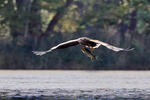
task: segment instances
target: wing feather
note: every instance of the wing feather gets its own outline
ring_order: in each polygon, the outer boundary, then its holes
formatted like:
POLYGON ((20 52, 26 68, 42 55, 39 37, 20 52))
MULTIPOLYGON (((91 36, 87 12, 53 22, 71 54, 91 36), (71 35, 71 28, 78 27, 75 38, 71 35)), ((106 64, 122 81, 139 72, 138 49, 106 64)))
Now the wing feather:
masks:
POLYGON ((74 46, 79 44, 78 39, 74 39, 76 40, 72 40, 65 42, 61 43, 53 47, 46 51, 31 51, 36 55, 40 55, 41 56, 56 49, 62 49, 72 46, 74 46))
POLYGON ((100 45, 102 45, 109 49, 110 49, 117 52, 120 51, 130 51, 134 49, 135 48, 127 49, 116 47, 107 43, 97 40, 91 40, 94 42, 98 43, 100 47, 100 45))
POLYGON ((57 48, 58 49, 62 49, 72 46, 78 45, 79 44, 78 39, 74 39, 76 40, 72 40, 65 42, 61 43, 56 46, 57 48))

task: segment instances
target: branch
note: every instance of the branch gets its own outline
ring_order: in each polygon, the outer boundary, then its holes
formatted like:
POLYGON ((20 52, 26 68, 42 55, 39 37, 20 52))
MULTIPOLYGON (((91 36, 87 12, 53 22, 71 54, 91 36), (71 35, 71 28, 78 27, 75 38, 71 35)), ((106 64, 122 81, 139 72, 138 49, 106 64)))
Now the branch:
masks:
POLYGON ((58 22, 64 14, 64 13, 68 7, 72 4, 73 0, 67 0, 65 5, 58 10, 58 11, 51 21, 50 21, 46 30, 43 34, 43 35, 47 35, 53 31, 54 27, 58 22))

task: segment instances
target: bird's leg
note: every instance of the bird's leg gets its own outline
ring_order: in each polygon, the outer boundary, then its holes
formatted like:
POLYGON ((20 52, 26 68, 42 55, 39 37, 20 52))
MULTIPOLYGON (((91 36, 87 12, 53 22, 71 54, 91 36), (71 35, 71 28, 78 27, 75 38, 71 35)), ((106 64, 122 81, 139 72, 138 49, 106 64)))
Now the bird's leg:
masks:
POLYGON ((81 49, 81 50, 85 55, 86 53, 85 48, 87 47, 83 46, 81 49))
POLYGON ((90 50, 85 47, 83 47, 82 46, 81 51, 89 57, 90 57, 91 61, 92 60, 94 59, 95 61, 96 57, 96 56, 92 54, 90 50))
MULTIPOLYGON (((91 60, 94 59, 94 60, 98 58, 94 55, 92 53, 88 48, 85 48, 86 53, 90 56, 91 60)), ((93 49, 94 51, 94 48, 93 49)))

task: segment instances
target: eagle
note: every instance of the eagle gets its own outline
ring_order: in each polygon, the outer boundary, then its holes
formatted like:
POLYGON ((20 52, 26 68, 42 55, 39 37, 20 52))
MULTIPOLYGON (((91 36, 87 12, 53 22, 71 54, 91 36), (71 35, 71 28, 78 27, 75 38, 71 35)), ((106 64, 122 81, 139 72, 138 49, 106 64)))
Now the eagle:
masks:
POLYGON ((97 56, 93 55, 92 51, 96 48, 101 47, 99 46, 103 46, 105 47, 116 52, 123 51, 130 51, 134 49, 135 48, 126 49, 117 47, 101 41, 93 39, 86 37, 82 37, 77 39, 67 41, 59 44, 53 47, 48 50, 44 51, 31 51, 36 55, 37 55, 41 56, 47 53, 57 49, 62 49, 67 48, 73 46, 80 45, 82 46, 81 49, 82 52, 92 59, 96 59, 96 57, 97 56))

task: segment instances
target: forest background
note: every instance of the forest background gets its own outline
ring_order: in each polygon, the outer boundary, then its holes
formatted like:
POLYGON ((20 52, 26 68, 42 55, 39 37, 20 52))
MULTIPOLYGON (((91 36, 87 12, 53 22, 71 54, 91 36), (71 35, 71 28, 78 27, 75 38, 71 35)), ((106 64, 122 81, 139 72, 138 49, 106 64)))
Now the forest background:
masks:
POLYGON ((112 70, 115 69, 132 70, 150 70, 150 0, 0 0, 0 69, 90 69, 94 70, 101 69, 108 69, 112 70), (61 42, 67 41, 71 39, 75 39, 84 36, 100 40, 119 47, 126 48, 132 47, 136 50, 129 52, 119 52, 117 53, 107 49, 105 47, 101 47, 93 52, 98 56, 98 60, 92 61, 87 57, 80 51, 80 46, 73 47, 62 50, 55 51, 43 56, 39 56, 33 55, 32 50, 46 50, 53 46, 54 46, 61 42))

